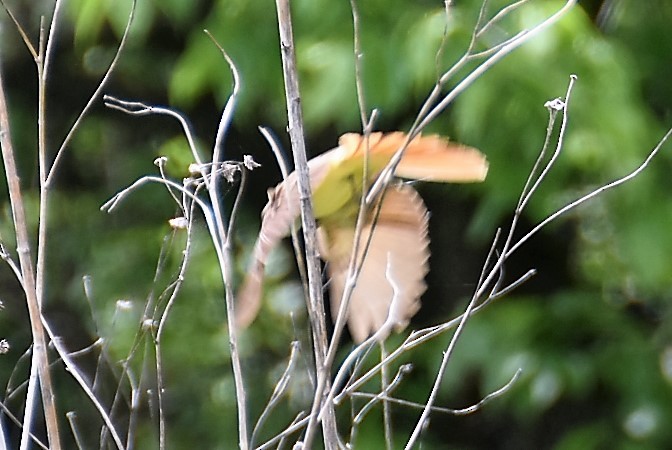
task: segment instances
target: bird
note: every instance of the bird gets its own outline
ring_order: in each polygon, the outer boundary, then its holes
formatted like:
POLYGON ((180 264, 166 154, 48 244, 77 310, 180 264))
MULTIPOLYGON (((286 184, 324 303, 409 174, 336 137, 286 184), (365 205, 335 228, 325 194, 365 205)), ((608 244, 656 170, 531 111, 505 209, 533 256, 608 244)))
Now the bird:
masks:
MULTIPOLYGON (((348 275, 349 264, 354 248, 357 218, 365 186, 370 188, 381 175, 394 155, 407 143, 394 173, 394 181, 375 195, 373 201, 367 202, 357 256, 362 262, 346 315, 350 335, 356 344, 375 334, 379 340, 385 339, 392 330, 403 331, 420 307, 420 299, 426 288, 425 276, 428 272, 430 255, 428 230, 429 214, 421 197, 411 184, 400 182, 399 179, 464 183, 484 181, 488 171, 487 158, 477 149, 451 141, 438 135, 417 136, 408 141, 407 133, 397 132, 376 132, 365 135, 346 133, 339 138, 338 146, 309 160, 308 165, 314 215, 318 225, 318 251, 326 266, 330 293, 332 317, 336 320, 348 275)), ((261 227, 244 280, 236 296, 234 324, 240 329, 248 327, 255 319, 260 309, 263 292, 264 269, 270 253, 290 232, 292 224, 301 216, 297 174, 295 170, 275 187, 268 190, 269 201, 263 209, 261 227)))

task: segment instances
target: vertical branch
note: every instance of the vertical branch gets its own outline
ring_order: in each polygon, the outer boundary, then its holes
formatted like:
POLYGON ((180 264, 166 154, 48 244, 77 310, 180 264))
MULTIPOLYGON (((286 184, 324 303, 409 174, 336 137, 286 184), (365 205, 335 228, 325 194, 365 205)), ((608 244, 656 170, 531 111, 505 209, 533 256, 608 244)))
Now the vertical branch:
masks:
MULTIPOLYGON (((19 181, 16 168, 12 158, 13 152, 9 146, 8 155, 4 155, 5 165, 11 164, 13 171, 7 170, 6 174, 9 184, 10 198, 15 191, 15 198, 10 200, 13 208, 19 256, 26 258, 21 260, 22 284, 27 297, 34 343, 33 364, 26 402, 26 412, 24 418, 24 432, 22 436, 21 449, 28 448, 34 401, 34 380, 39 381, 42 392, 45 415, 51 448, 60 449, 60 440, 54 399, 49 376, 46 344, 53 337, 47 323, 41 316, 44 294, 46 245, 50 181, 63 150, 81 120, 97 97, 115 65, 129 31, 135 7, 135 0, 129 18, 120 46, 102 81, 75 123, 70 129, 51 166, 48 160, 46 110, 47 82, 50 77, 51 68, 55 53, 55 41, 63 3, 61 0, 55 0, 49 24, 42 18, 40 25, 40 36, 37 48, 32 44, 16 19, 9 13, 33 58, 37 69, 38 94, 37 115, 38 129, 38 161, 40 193, 36 263, 34 267, 31 259, 27 229, 22 238, 20 230, 25 227, 25 215, 21 198, 19 181)), ((66 362, 67 356, 63 347, 58 342, 54 342, 56 350, 66 362)), ((2 144, 10 146, 8 124, 3 124, 3 131, 8 140, 2 144)), ((68 367, 76 380, 78 375, 76 367, 68 367)), ((118 448, 123 448, 120 439, 115 439, 118 448)), ((7 107, 3 105, 4 115, 7 107)))
POLYGON ((245 168, 241 167, 241 182, 228 226, 225 223, 224 213, 219 198, 219 176, 216 169, 221 165, 223 141, 232 119, 240 90, 240 79, 238 71, 231 58, 215 40, 210 33, 206 31, 221 52, 229 66, 233 77, 233 91, 226 104, 221 116, 212 153, 212 164, 211 181, 207 188, 213 212, 212 217, 214 222, 208 224, 211 229, 212 240, 217 250, 219 264, 224 284, 232 368, 234 379, 238 417, 239 443, 241 450, 246 450, 249 446, 249 437, 247 419, 247 400, 238 345, 238 331, 235 323, 233 281, 232 241, 231 239, 236 211, 245 186, 245 168))
MULTIPOLYGON (((210 177, 211 184, 208 184, 208 191, 215 214, 220 245, 230 247, 230 237, 227 236, 231 230, 226 231, 225 227, 222 207, 219 200, 219 176, 217 176, 217 169, 222 162, 223 146, 224 138, 231 122, 239 94, 240 90, 240 77, 238 71, 231 58, 217 42, 211 34, 206 30, 208 35, 218 48, 222 54, 230 68, 233 80, 233 87, 231 95, 225 106, 219 123, 212 154, 212 171, 210 177)), ((205 174, 203 178, 208 178, 205 174)))
POLYGON ((362 65, 363 53, 361 45, 361 30, 359 10, 358 11, 356 0, 350 0, 351 9, 353 21, 353 45, 355 69, 355 79, 357 95, 357 99, 360 112, 360 117, 363 129, 366 129, 369 122, 366 103, 366 98, 364 93, 363 78, 363 70, 362 65))
MULTIPOLYGON (((350 260, 348 264, 348 274, 341 298, 337 316, 334 321, 334 329, 326 360, 327 367, 332 366, 341 335, 345 327, 350 301, 370 243, 373 236, 372 231, 362 240, 364 226, 367 222, 369 210, 366 200, 366 196, 362 195, 360 199, 350 260), (365 250, 360 253, 360 246, 364 246, 365 250)), ((369 174, 369 138, 372 131, 374 122, 377 117, 377 110, 373 110, 371 116, 367 115, 366 98, 364 90, 362 60, 360 15, 355 0, 350 0, 353 19, 353 34, 356 89, 364 139, 364 156, 361 177, 361 187, 362 193, 367 192, 369 184, 368 180, 369 174)), ((328 401, 331 401, 332 394, 328 394, 328 401)))
POLYGON ((186 205, 180 205, 182 212, 187 220, 186 229, 186 239, 185 246, 182 252, 183 256, 179 271, 174 283, 171 287, 172 291, 161 314, 154 338, 156 365, 157 396, 159 423, 159 450, 165 450, 166 446, 166 421, 164 403, 164 395, 165 383, 163 375, 163 353, 162 340, 163 332, 166 328, 167 320, 174 305, 178 294, 184 281, 191 255, 194 209, 196 203, 185 197, 186 205))
MULTIPOLYGON (((47 205, 46 198, 48 193, 45 184, 47 174, 46 151, 46 94, 45 61, 46 57, 44 41, 44 18, 40 27, 40 38, 37 57, 35 59, 37 69, 38 95, 37 115, 38 123, 38 161, 40 193, 36 265, 35 269, 31 268, 31 276, 35 276, 35 300, 41 311, 43 297, 44 279, 45 251, 44 252, 47 224, 46 226, 47 205)), ((29 415, 34 402, 29 400, 24 418, 24 428, 31 428, 32 417, 29 415)), ((27 449, 28 441, 24 432, 21 450, 27 449)), ((41 364, 36 361, 39 357, 36 351, 33 355, 33 364, 41 364)), ((27 398, 30 400, 31 383, 27 398)), ((31 368, 31 378, 35 370, 31 368)), ((46 352, 44 357, 48 359, 46 352)))
MULTIPOLYGON (((391 406, 389 401, 385 398, 382 400, 383 404, 383 419, 386 450, 393 450, 393 432, 392 425, 391 406)), ((381 368, 381 392, 387 392, 390 386, 389 368, 387 364, 383 364, 381 368)), ((387 353, 384 341, 380 341, 379 344, 381 355, 381 361, 384 361, 387 356, 387 353)))
POLYGON ((41 313, 36 290, 36 282, 33 264, 30 253, 30 244, 20 184, 20 180, 14 158, 14 152, 11 144, 8 113, 3 84, 2 74, 0 71, 0 143, 7 181, 10 201, 17 242, 17 250, 29 314, 31 330, 33 337, 35 359, 41 391, 48 436, 50 447, 55 450, 60 450, 61 447, 54 393, 51 381, 47 351, 47 341, 41 319, 41 313))
MULTIPOLYGON (((309 450, 315 432, 317 417, 325 390, 329 383, 329 370, 324 364, 327 350, 327 338, 324 307, 322 293, 321 273, 317 250, 316 225, 312 206, 309 173, 305 148, 301 107, 290 11, 288 0, 276 0, 281 50, 288 116, 288 127, 298 180, 302 224, 306 250, 306 259, 308 268, 309 292, 308 310, 313 334, 317 376, 318 380, 312 411, 305 437, 304 448, 309 450)), ((328 405, 323 424, 325 447, 329 449, 336 445, 338 439, 333 406, 328 405)))
MULTIPOLYGON (((233 263, 231 253, 231 243, 229 239, 225 239, 221 244, 217 242, 216 230, 217 222, 221 221, 221 211, 214 211, 213 217, 207 226, 211 229, 211 235, 218 256, 218 260, 224 283, 227 314, 227 323, 229 331, 229 342, 231 353, 231 359, 236 395, 236 401, 238 416, 239 443, 241 450, 246 450, 249 446, 249 437, 247 419, 247 403, 240 354, 238 347, 238 331, 235 325, 234 302, 233 281, 234 277, 233 270, 233 263)), ((242 194, 242 186, 240 187, 238 196, 242 194)), ((211 198, 218 193, 210 192, 211 198)), ((229 226, 228 232, 230 237, 232 231, 229 226)))

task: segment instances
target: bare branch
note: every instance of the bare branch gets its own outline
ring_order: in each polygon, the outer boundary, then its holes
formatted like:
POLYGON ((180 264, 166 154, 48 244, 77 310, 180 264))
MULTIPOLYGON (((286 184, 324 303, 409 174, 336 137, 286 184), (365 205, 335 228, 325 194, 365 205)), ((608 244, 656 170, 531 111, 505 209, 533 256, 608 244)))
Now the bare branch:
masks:
POLYGON ((651 161, 659 152, 663 146, 669 139, 672 134, 672 128, 670 128, 652 150, 641 164, 635 170, 624 176, 602 186, 570 203, 549 216, 538 224, 510 248, 504 256, 508 257, 520 247, 524 243, 544 227, 559 217, 589 200, 605 192, 621 185, 633 179, 646 169, 651 161))
POLYGON ((45 84, 48 79, 49 75, 49 70, 51 67, 51 62, 54 56, 54 42, 56 38, 57 29, 60 22, 58 19, 61 8, 63 2, 60 0, 56 0, 55 2, 50 24, 48 28, 48 32, 46 44, 46 49, 43 54, 43 58, 41 62, 42 67, 42 78, 41 82, 45 84))
MULTIPOLYGON (((247 397, 245 389, 242 368, 238 346, 238 332, 235 322, 235 300, 233 288, 234 277, 233 271, 231 235, 234 231, 231 220, 227 226, 224 216, 224 209, 220 203, 218 185, 219 177, 214 176, 207 188, 213 211, 214 221, 208 222, 212 241, 216 249, 222 278, 224 285, 232 369, 234 379, 238 420, 239 445, 241 450, 247 450, 249 446, 249 434, 247 420, 247 397)), ((226 104, 220 121, 212 154, 212 164, 219 164, 221 156, 221 149, 224 136, 230 124, 239 93, 239 82, 238 71, 226 52, 218 45, 232 72, 234 81, 233 91, 226 104)), ((232 213, 234 217, 240 201, 245 180, 244 174, 232 213)))
MULTIPOLYGON (((276 0, 286 99, 289 124, 288 128, 298 177, 298 188, 300 200, 301 214, 308 268, 309 294, 308 310, 313 334, 318 382, 309 422, 304 439, 303 449, 310 450, 314 436, 319 412, 325 391, 329 385, 329 368, 324 364, 327 353, 327 340, 320 265, 318 257, 315 219, 313 212, 310 182, 305 147, 299 87, 292 30, 291 15, 288 0, 276 0)), ((332 405, 327 405, 328 410, 323 423, 325 448, 331 449, 339 439, 332 405)))
MULTIPOLYGON (((103 95, 104 105, 109 108, 118 110, 130 115, 141 116, 155 114, 170 116, 178 120, 182 128, 195 161, 202 169, 203 161, 199 154, 191 125, 184 115, 174 109, 158 106, 154 106, 141 102, 137 102, 125 101, 109 95, 103 95)), ((202 175, 206 181, 206 185, 208 184, 207 173, 202 171, 202 175)))
MULTIPOLYGON (((47 341, 43 326, 33 264, 30 252, 30 242, 19 176, 14 157, 14 150, 11 142, 8 112, 5 95, 3 78, 0 70, 0 144, 9 192, 9 196, 17 242, 17 249, 28 310, 34 346, 34 360, 39 378, 50 446, 55 450, 60 450, 60 438, 54 394, 49 368, 47 349, 47 341)), ((32 407, 27 403, 27 408, 32 407)))
POLYGON ((176 301, 177 297, 185 278, 187 269, 190 262, 194 213, 195 202, 191 201, 189 210, 185 208, 185 212, 187 216, 186 242, 182 254, 182 259, 179 270, 174 283, 170 287, 171 293, 165 307, 161 313, 154 341, 156 360, 157 394, 159 417, 159 449, 165 450, 167 444, 166 439, 166 426, 165 413, 163 401, 163 394, 165 387, 165 383, 163 378, 162 351, 161 340, 171 311, 176 301))
POLYGON ((455 332, 452 337, 448 346, 443 354, 440 366, 436 376, 435 381, 427 401, 420 417, 417 421, 416 425, 409 439, 406 444, 405 449, 409 450, 414 446, 424 427, 433 406, 449 361, 452 355, 457 342, 463 331, 467 321, 476 305, 478 297, 475 293, 464 312, 455 332))
POLYGON ((277 383, 271 396, 257 422, 252 433, 250 444, 253 448, 258 432, 259 432, 272 411, 282 398, 288 388, 291 377, 294 373, 295 368, 300 354, 300 345, 298 341, 294 341, 291 345, 290 356, 285 370, 277 383))
MULTIPOLYGON (((460 409, 456 409, 434 406, 430 409, 433 412, 445 413, 455 415, 467 415, 475 412, 479 410, 489 402, 503 395, 509 391, 517 381, 522 373, 522 369, 519 368, 514 374, 512 378, 503 386, 487 395, 477 403, 468 407, 460 409)), ((382 400, 401 405, 418 409, 422 409, 426 406, 424 404, 391 397, 385 393, 373 394, 362 392, 353 392, 350 396, 355 397, 368 398, 378 400, 382 400)))
MULTIPOLYGON (((21 428, 23 427, 22 423, 3 402, 0 402, 0 408, 5 415, 18 427, 21 428)), ((41 441, 37 436, 30 432, 29 436, 33 443, 34 443, 39 447, 44 450, 49 450, 46 444, 41 441)), ((5 444, 4 439, 0 444, 0 449, 4 450, 3 444, 5 444)), ((3 439, 7 436, 0 436, 0 439, 3 439)))
POLYGON ((85 448, 77 423, 77 415, 75 411, 71 411, 65 414, 68 420, 72 433, 74 437, 76 446, 80 450, 84 450, 85 448))
POLYGON ((439 100, 443 87, 455 73, 473 58, 471 52, 475 43, 476 35, 474 34, 471 44, 461 59, 442 75, 432 91, 423 104, 408 134, 407 142, 401 147, 371 188, 367 197, 367 203, 371 202, 373 198, 389 184, 409 142, 416 136, 448 106, 456 97, 470 86, 477 79, 510 53, 556 22, 570 10, 575 4, 577 0, 566 0, 565 4, 552 15, 531 29, 522 31, 514 39, 510 40, 495 53, 464 77, 449 93, 439 100))
POLYGON ((22 39, 26 47, 31 54, 34 62, 37 63, 39 56, 37 51, 35 47, 30 40, 25 30, 9 8, 6 4, 4 0, 0 0, 0 3, 14 24, 22 39))

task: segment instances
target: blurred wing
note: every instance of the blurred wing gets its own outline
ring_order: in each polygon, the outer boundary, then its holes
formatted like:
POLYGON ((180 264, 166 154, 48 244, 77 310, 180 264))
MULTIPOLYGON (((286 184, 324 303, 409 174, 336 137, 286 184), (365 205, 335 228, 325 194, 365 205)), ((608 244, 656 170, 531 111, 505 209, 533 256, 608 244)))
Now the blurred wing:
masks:
MULTIPOLYGON (((420 298, 426 289, 424 278, 428 270, 429 249, 428 226, 428 215, 422 199, 412 187, 402 185, 389 188, 385 196, 379 217, 355 288, 352 295, 347 316, 349 328, 355 342, 359 343, 383 327, 403 329, 420 307, 420 298), (399 290, 396 298, 391 284, 386 275, 388 260, 391 265, 391 275, 399 290)), ((354 238, 354 230, 347 228, 322 228, 321 250, 323 258, 328 261, 332 310, 332 317, 337 317, 347 275, 349 258, 354 238)), ((371 232, 371 225, 367 225, 364 230, 360 246, 364 247, 367 238, 371 232)), ((381 339, 388 335, 384 332, 381 339)))
MULTIPOLYGON (((423 137, 418 135, 411 141, 406 149, 395 174, 403 178, 440 182, 479 182, 485 179, 488 169, 488 164, 484 155, 476 149, 456 143, 451 142, 446 139, 436 135, 423 137)), ((392 157, 406 142, 407 134, 400 132, 387 133, 389 134, 375 133, 370 134, 368 143, 369 155, 373 158, 380 158, 386 165, 392 157)), ((359 134, 349 133, 342 136, 339 140, 339 147, 338 160, 345 161, 354 158, 363 158, 367 148, 366 140, 359 134)))
POLYGON ((281 183, 274 189, 269 189, 269 200, 262 213, 262 223, 260 232, 254 247, 252 257, 243 283, 237 294, 235 312, 235 321, 237 328, 246 328, 257 316, 261 303, 265 266, 269 255, 282 239, 289 234, 292 223, 299 214, 299 196, 296 187, 295 177, 289 177, 286 181, 281 183))
MULTIPOLYGON (((273 189, 269 189, 269 200, 262 213, 262 224, 243 283, 237 294, 235 312, 235 323, 238 328, 245 328, 253 322, 259 312, 263 290, 263 281, 266 263, 271 252, 283 238, 289 234, 293 223, 300 214, 300 200, 298 190, 296 172, 292 172, 287 178, 273 189)), ((319 183, 324 176, 328 169, 326 154, 312 159, 309 163, 309 169, 311 184, 319 183)))

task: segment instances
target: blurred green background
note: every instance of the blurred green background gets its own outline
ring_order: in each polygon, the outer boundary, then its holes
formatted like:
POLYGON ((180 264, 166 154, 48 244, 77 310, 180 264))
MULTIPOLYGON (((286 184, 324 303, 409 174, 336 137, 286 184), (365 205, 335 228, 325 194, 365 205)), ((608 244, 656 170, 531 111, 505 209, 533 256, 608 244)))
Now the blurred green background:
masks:
MULTIPOLYGON (((523 373, 510 392, 467 417, 434 413, 421 443, 425 449, 672 449, 672 304, 671 162, 668 146, 637 179, 586 204, 545 229, 508 261, 504 278, 510 282, 533 267, 539 275, 470 320, 443 382, 437 405, 455 408, 467 407, 507 382, 519 367, 523 373)), ((577 74, 563 154, 524 214, 518 235, 569 201, 636 168, 672 123, 672 33, 672 2, 664 0, 584 0, 561 21, 482 76, 429 129, 483 150, 492 164, 487 182, 477 186, 418 185, 431 212, 432 254, 428 293, 412 328, 448 321, 466 307, 496 228, 508 226, 518 195, 544 139, 547 117, 544 102, 565 94, 570 74, 577 74)), ((163 188, 144 187, 112 214, 100 213, 99 206, 139 176, 157 171, 151 162, 159 155, 169 156, 169 174, 181 181, 191 158, 177 122, 165 117, 134 118, 105 108, 98 100, 68 149, 52 195, 47 264, 46 314, 71 350, 80 349, 103 336, 113 365, 128 356, 144 395, 136 449, 157 448, 152 347, 138 325, 146 302, 157 299, 175 275, 184 243, 184 233, 172 231, 166 221, 178 212, 163 188), (84 275, 90 284, 88 300, 83 287, 84 275)), ((236 270, 240 278, 258 227, 266 189, 281 179, 277 166, 257 126, 271 126, 287 148, 286 119, 274 3, 248 0, 139 1, 128 45, 104 93, 174 107, 189 115, 204 151, 211 147, 221 111, 233 84, 227 65, 203 30, 208 29, 236 62, 242 76, 242 93, 225 148, 226 159, 238 160, 249 153, 264 166, 252 172, 236 237, 236 270)), ((169 322, 163 346, 169 449, 236 447, 235 413, 222 287, 211 244, 199 219, 190 268, 169 322)), ((377 129, 407 129, 433 84, 438 68, 445 69, 461 55, 478 15, 480 0, 454 1, 448 20, 440 0, 360 0, 364 82, 367 105, 380 111, 377 129), (435 56, 445 33, 448 39, 441 58, 435 56)), ((315 155, 334 146, 340 133, 361 130, 354 83, 352 15, 348 1, 294 0, 292 5, 309 154, 315 155)), ((130 1, 72 0, 64 4, 47 100, 49 152, 52 156, 110 62, 128 16, 130 1)), ((241 338, 252 420, 258 417, 286 363, 292 339, 303 342, 302 367, 310 356, 295 267, 289 244, 269 264, 269 281, 263 314, 241 338)), ((31 215, 37 214, 36 79, 33 62, 6 13, 0 20, 0 61, 9 97, 13 138, 31 215)), ((12 351, 0 357, 0 384, 16 384, 27 377, 28 362, 21 354, 31 345, 25 303, 8 267, 0 271, 0 337, 8 339, 12 351)), ((424 403, 449 337, 444 335, 403 358, 415 365, 396 395, 424 403)), ((274 435, 308 404, 308 375, 304 366, 295 373, 288 395, 269 420, 259 439, 274 435)), ((536 0, 485 34, 483 44, 493 44, 539 22, 563 2, 536 0)), ((60 408, 78 411, 89 449, 97 447, 96 415, 66 373, 57 375, 60 408)), ((40 14, 50 14, 51 4, 5 0, 32 39, 37 40, 40 14)), ((379 410, 361 424, 355 448, 384 448, 379 410)), ((394 407, 395 443, 401 447, 420 413, 417 409, 394 407)), ((0 235, 6 248, 15 249, 10 208, 3 190, 0 235)), ((96 351, 80 362, 91 375, 99 363, 96 351)), ((23 391, 4 401, 12 410, 21 411, 23 391)), ((224 186, 222 196, 230 206, 238 186, 224 186)), ((108 386, 101 394, 110 402, 115 386, 106 370, 108 386)), ((349 408, 345 406, 339 421, 348 434, 349 408)), ((490 15, 506 2, 491 1, 490 15)), ((346 339, 341 358, 352 348, 346 339)))

